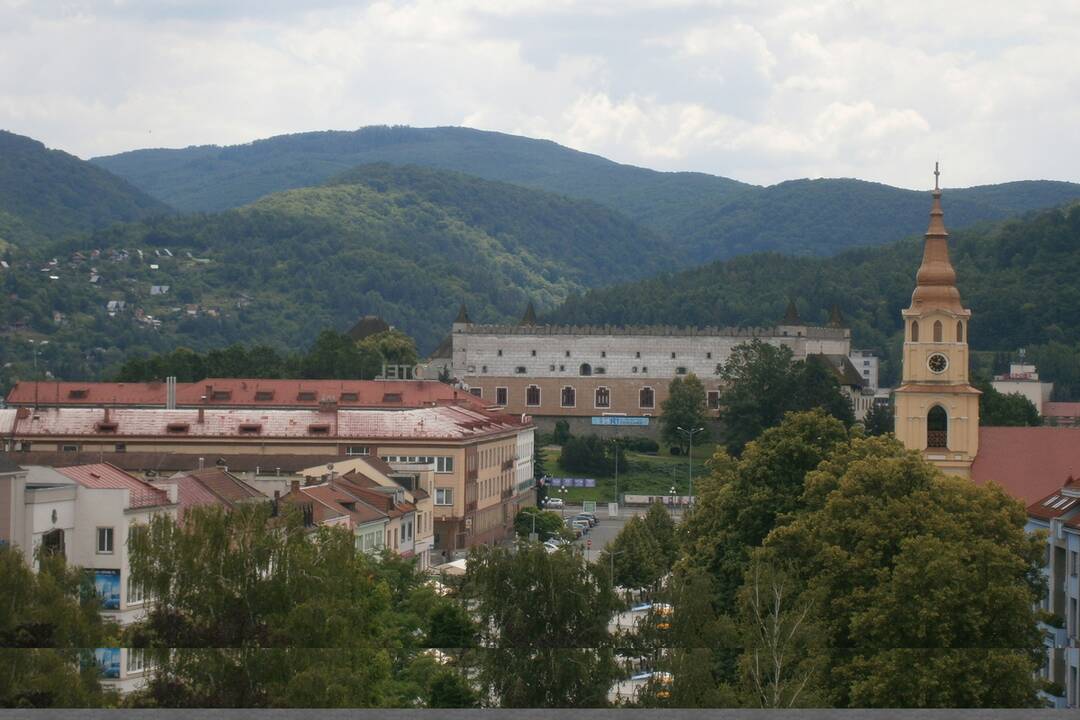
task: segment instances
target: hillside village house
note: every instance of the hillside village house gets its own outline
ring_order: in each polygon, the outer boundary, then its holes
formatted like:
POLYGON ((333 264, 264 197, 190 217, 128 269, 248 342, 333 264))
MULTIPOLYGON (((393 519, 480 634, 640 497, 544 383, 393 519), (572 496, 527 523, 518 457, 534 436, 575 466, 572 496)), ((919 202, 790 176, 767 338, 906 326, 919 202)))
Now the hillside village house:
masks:
POLYGON ((164 466, 187 471, 204 463, 235 469, 230 460, 237 455, 273 468, 286 457, 299 469, 351 457, 377 456, 388 463, 433 465, 432 502, 434 548, 450 555, 476 544, 497 541, 509 535, 517 509, 533 502, 533 425, 527 416, 495 414, 464 403, 399 410, 190 408, 160 409, 133 407, 19 407, 0 410, 0 434, 5 452, 16 462, 57 465, 72 464, 84 458, 102 459, 133 472, 160 474, 164 466))

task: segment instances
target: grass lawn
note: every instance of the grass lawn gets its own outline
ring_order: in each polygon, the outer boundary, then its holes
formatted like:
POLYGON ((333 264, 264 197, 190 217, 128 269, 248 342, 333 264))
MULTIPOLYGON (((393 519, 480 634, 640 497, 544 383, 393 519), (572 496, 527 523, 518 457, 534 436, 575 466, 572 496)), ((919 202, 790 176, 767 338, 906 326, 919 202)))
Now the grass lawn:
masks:
MULTIPOLYGON (((687 456, 672 456, 665 453, 651 455, 630 452, 626 454, 628 468, 620 467, 618 482, 618 494, 638 494, 667 495, 674 484, 678 495, 687 495, 689 489, 688 460, 687 456)), ((551 495, 573 503, 589 500, 604 503, 613 501, 615 494, 615 476, 596 476, 597 486, 593 488, 569 488, 565 494, 552 489, 551 495)), ((551 445, 544 448, 544 461, 548 474, 554 477, 579 476, 565 471, 557 464, 562 447, 551 445)), ((694 446, 693 468, 695 480, 707 472, 705 464, 715 450, 715 444, 711 443, 700 446, 694 446)))

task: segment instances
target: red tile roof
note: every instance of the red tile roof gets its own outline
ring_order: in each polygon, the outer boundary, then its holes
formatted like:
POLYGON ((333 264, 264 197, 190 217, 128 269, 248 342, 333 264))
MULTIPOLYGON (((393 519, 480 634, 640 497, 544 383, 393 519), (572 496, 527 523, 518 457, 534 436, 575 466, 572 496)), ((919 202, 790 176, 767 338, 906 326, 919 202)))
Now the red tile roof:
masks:
MULTIPOLYGON (((341 407, 356 408, 414 408, 442 404, 458 404, 474 408, 484 408, 487 404, 469 393, 436 381, 283 380, 218 378, 209 378, 197 383, 176 383, 176 402, 178 407, 284 407, 289 408, 318 407, 323 400, 331 400, 341 407)), ((7 404, 14 406, 126 406, 165 407, 167 385, 163 382, 141 383, 95 383, 27 381, 16 383, 7 395, 7 404)))
POLYGON ((174 483, 178 486, 178 500, 181 510, 185 511, 192 506, 212 504, 232 508, 238 503, 251 500, 265 499, 264 495, 238 478, 220 468, 213 467, 191 471, 168 478, 152 481, 157 486, 174 483))
POLYGON ((337 511, 343 512, 349 515, 355 525, 359 525, 387 518, 387 514, 368 503, 362 498, 358 498, 339 488, 333 488, 326 484, 300 487, 301 493, 314 500, 337 511))
POLYGON ((1050 417, 1080 419, 1080 402, 1048 402, 1043 404, 1043 416, 1050 417))
POLYGON ((126 408, 40 407, 23 417, 16 417, 8 434, 14 438, 97 437, 121 438, 146 437, 212 438, 253 438, 257 441, 318 437, 354 441, 407 440, 439 440, 462 441, 515 431, 523 427, 518 417, 494 414, 458 406, 439 406, 399 411, 371 410, 343 410, 332 412, 313 410, 186 408, 172 410, 145 408, 126 408), (103 430, 107 412, 110 430, 103 430), (256 432, 244 432, 247 427, 257 428, 256 432))
POLYGON ((171 504, 167 492, 135 477, 112 465, 105 463, 54 468, 58 472, 84 487, 94 489, 126 489, 130 491, 130 508, 136 508, 157 506, 171 504))
MULTIPOLYGON (((1027 511, 1029 516, 1047 520, 1073 514, 1080 510, 1080 483, 1070 477, 1060 490, 1053 491, 1045 497, 1029 505, 1027 511)), ((1074 520, 1080 520, 1079 516, 1074 520)))
POLYGON ((1080 476, 1080 429, 1045 427, 984 427, 979 429, 979 451, 971 471, 972 478, 978 485, 993 481, 1003 486, 1008 493, 1029 505, 1037 500, 1045 498, 1053 491, 1059 489, 1068 477, 1080 476))

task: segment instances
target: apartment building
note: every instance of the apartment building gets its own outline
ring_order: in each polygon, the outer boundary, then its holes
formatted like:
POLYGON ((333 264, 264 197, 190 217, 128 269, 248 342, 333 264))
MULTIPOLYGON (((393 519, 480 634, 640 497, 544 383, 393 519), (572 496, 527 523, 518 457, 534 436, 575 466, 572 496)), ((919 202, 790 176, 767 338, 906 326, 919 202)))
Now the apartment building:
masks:
POLYGON ((1051 684, 1041 694, 1050 708, 1080 708, 1080 480, 1069 477, 1060 488, 1028 506, 1028 532, 1046 532, 1046 562, 1043 570, 1048 590, 1040 606, 1051 615, 1051 621, 1039 624, 1044 634, 1045 662, 1040 672, 1042 678, 1051 684))

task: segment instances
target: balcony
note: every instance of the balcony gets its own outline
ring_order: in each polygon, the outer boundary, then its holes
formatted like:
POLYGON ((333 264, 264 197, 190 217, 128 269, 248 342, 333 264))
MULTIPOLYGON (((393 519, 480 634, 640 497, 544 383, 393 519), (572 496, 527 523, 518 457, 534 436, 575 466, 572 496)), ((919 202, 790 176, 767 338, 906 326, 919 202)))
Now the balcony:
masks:
POLYGON ((514 496, 514 492, 513 488, 508 488, 510 489, 503 490, 501 494, 501 499, 505 501, 513 497, 514 496))

